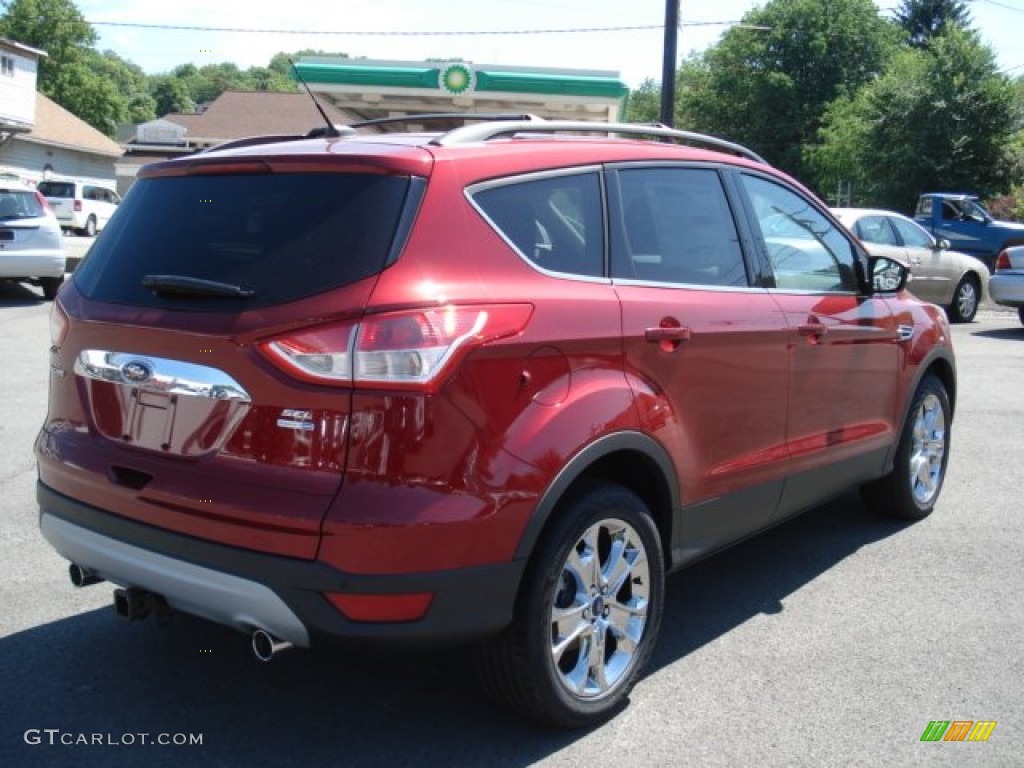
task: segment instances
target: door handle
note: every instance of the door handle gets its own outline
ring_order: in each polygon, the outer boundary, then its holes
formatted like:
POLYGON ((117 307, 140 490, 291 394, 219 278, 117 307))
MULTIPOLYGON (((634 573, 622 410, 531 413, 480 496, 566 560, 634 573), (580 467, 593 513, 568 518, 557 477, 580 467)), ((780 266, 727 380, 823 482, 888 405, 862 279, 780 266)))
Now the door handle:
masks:
POLYGON ((797 329, 799 334, 816 340, 826 334, 828 329, 821 321, 816 318, 810 318, 804 323, 798 325, 797 329))
POLYGON ((677 326, 660 326, 662 327, 646 328, 644 335, 646 341, 656 343, 664 341, 677 342, 689 341, 691 337, 691 329, 687 327, 677 326))

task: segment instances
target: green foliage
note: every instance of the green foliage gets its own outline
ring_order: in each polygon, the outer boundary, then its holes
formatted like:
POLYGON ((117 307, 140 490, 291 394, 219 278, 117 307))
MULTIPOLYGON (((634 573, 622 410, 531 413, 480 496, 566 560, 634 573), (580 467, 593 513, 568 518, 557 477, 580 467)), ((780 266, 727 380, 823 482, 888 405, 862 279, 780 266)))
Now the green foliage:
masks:
POLYGON ((195 104, 190 95, 185 79, 171 75, 160 75, 149 78, 150 94, 155 103, 155 111, 157 116, 162 116, 172 112, 185 113, 195 112, 195 104))
POLYGON ((94 45, 97 39, 96 34, 71 0, 6 0, 3 4, 4 13, 0 18, 0 35, 46 52, 47 56, 40 61, 38 82, 40 90, 47 94, 47 89, 58 78, 60 71, 64 66, 81 62, 83 53, 94 45))
POLYGON ((925 47, 932 39, 941 35, 953 27, 968 29, 970 25, 970 13, 965 3, 960 0, 904 0, 894 13, 894 21, 904 32, 906 42, 913 47, 925 47))
POLYGON ((108 136, 113 136, 118 125, 126 121, 128 112, 127 103, 112 81, 102 76, 93 66, 99 57, 84 55, 83 60, 64 65, 50 83, 52 98, 63 107, 108 136))
POLYGON ((824 187, 841 179, 848 181, 874 205, 909 210, 922 190, 968 190, 986 194, 1008 186, 1011 180, 1011 139, 1021 125, 1012 87, 1006 77, 998 73, 992 51, 979 42, 974 32, 953 28, 931 41, 926 50, 908 48, 896 55, 885 73, 855 95, 841 99, 830 107, 820 133, 821 145, 807 149, 805 157, 824 187))
POLYGON ((659 84, 651 79, 646 79, 638 88, 630 93, 626 110, 626 121, 637 123, 657 122, 660 117, 660 108, 661 90, 659 84))
POLYGON ((290 54, 283 52, 274 55, 267 67, 251 67, 243 71, 233 63, 227 62, 197 66, 192 63, 180 65, 167 74, 150 77, 150 92, 156 102, 156 113, 161 116, 173 111, 180 112, 193 111, 197 105, 213 102, 221 93, 229 90, 246 91, 297 91, 298 85, 292 78, 292 69, 288 58, 297 61, 304 56, 319 56, 341 58, 348 58, 347 54, 307 49, 290 54), (169 79, 179 84, 173 87, 167 85, 169 79))
POLYGON ((804 171, 803 145, 814 143, 827 106, 837 98, 853 93, 878 74, 895 47, 896 34, 893 26, 880 18, 872 0, 774 0, 744 16, 743 23, 768 29, 734 26, 703 56, 685 63, 679 74, 679 126, 721 135, 748 145, 771 162, 799 176, 804 171))

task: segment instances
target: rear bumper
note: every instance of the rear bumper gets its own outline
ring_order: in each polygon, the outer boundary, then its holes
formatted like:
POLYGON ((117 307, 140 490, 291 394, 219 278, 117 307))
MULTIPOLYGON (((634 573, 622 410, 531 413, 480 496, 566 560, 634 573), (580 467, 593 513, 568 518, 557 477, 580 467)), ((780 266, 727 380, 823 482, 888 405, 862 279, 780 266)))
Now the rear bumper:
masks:
POLYGON ((522 561, 432 573, 369 576, 347 574, 323 563, 265 554, 201 540, 138 523, 73 500, 40 483, 36 486, 43 537, 64 557, 118 585, 143 589, 162 595, 173 608, 248 632, 259 628, 304 648, 336 637, 426 645, 452 644, 496 633, 511 621, 514 601, 523 567, 522 561), (333 607, 323 594, 395 595, 427 592, 434 594, 425 617, 411 622, 362 622, 350 620, 333 607))
POLYGON ((999 273, 992 275, 989 281, 989 296, 995 303, 1007 306, 1016 307, 1024 307, 1024 271, 1014 273, 999 273))
POLYGON ((61 253, 40 251, 34 252, 5 252, 0 249, 0 278, 24 278, 59 277, 65 275, 66 263, 65 256, 61 253))

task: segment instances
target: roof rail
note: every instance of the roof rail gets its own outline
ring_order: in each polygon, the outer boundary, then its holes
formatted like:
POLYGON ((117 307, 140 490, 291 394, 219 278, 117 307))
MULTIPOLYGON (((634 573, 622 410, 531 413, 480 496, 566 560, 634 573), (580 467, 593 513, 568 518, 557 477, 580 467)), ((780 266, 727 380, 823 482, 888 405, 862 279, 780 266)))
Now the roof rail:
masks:
MULTIPOLYGON (((199 154, 227 149, 233 149, 264 144, 290 142, 310 138, 324 137, 326 133, 326 129, 322 127, 317 127, 305 134, 280 134, 253 136, 232 140, 203 149, 199 154)), ((341 136, 349 136, 355 134, 355 130, 347 126, 334 126, 341 136)))
POLYGON ((350 123, 349 127, 353 128, 413 122, 429 122, 460 119, 468 121, 508 121, 529 122, 542 120, 542 118, 529 113, 417 113, 400 116, 393 116, 371 119, 350 123))
MULTIPOLYGON (((349 137, 355 134, 359 128, 413 122, 429 122, 460 119, 468 121, 514 121, 521 123, 543 122, 543 118, 527 113, 422 113, 363 120, 345 125, 332 125, 332 129, 337 132, 337 137, 349 137)), ((247 137, 229 141, 204 149, 201 153, 273 143, 280 143, 311 138, 320 138, 328 136, 328 129, 324 127, 317 127, 304 134, 282 134, 247 137)))
POLYGON ((532 134, 569 132, 588 133, 599 133, 668 138, 701 147, 727 152, 768 166, 767 161, 751 150, 741 145, 705 134, 672 129, 660 125, 577 121, 554 121, 538 120, 527 122, 496 122, 464 126, 450 131, 434 139, 430 143, 437 146, 454 146, 487 141, 494 138, 522 133, 532 134))

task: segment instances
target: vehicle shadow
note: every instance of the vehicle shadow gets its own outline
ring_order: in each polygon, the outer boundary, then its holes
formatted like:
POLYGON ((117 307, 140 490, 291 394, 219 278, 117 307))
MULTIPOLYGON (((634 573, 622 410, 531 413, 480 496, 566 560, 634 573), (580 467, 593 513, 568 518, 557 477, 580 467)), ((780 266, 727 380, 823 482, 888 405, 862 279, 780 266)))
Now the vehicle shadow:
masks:
MULTIPOLYGON (((0 762, 6 765, 136 765, 144 754, 147 765, 344 766, 526 766, 572 745, 587 733, 553 731, 524 722, 490 705, 477 685, 462 652, 402 653, 349 648, 290 652, 265 665, 252 658, 246 637, 213 624, 179 615, 165 628, 151 621, 128 624, 106 609, 88 612, 0 639, 0 676, 7 690, 0 700, 0 762), (42 744, 25 743, 28 729, 57 729, 69 739, 100 737, 125 744, 125 734, 202 734, 202 746, 159 747, 131 746, 72 745, 48 744, 46 732, 38 734, 42 744)), ((902 530, 902 524, 870 517, 856 495, 849 495, 669 579, 666 619, 649 675, 727 633, 757 614, 782 612, 782 600, 865 545, 902 530)))
POLYGON ((651 662, 649 674, 684 657, 757 615, 781 614, 784 610, 783 600, 863 547, 906 529, 908 522, 874 515, 866 508, 858 492, 854 491, 692 566, 670 578, 660 642, 651 662))
POLYGON ((8 282, 0 279, 0 307, 9 306, 13 307, 22 306, 29 306, 46 303, 41 291, 20 283, 8 282))
POLYGON ((1017 339, 1024 338, 1024 325, 1018 325, 1014 327, 978 330, 979 331, 971 331, 970 335, 983 338, 996 339, 1017 339))

